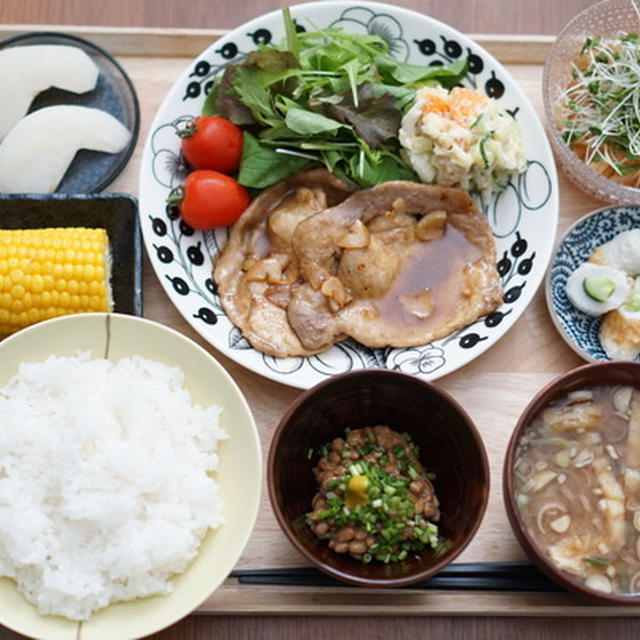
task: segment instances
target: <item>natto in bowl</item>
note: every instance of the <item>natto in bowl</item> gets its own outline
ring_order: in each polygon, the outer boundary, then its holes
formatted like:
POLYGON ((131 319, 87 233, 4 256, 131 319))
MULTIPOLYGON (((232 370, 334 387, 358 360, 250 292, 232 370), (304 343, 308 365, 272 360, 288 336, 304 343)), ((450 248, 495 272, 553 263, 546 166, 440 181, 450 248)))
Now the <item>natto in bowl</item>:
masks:
POLYGON ((280 526, 295 548, 312 564, 332 577, 353 584, 371 587, 402 587, 434 576, 453 560, 467 545, 477 531, 486 508, 489 486, 489 471, 486 453, 479 433, 464 409, 449 395, 432 384, 402 373, 383 370, 369 370, 349 373, 333 377, 304 392, 289 408, 280 421, 273 438, 268 461, 268 481, 271 503, 280 526), (419 459, 426 470, 435 473, 434 488, 440 504, 439 532, 446 542, 444 548, 434 551, 430 549, 389 564, 374 561, 364 564, 345 554, 337 554, 313 534, 306 521, 317 486, 312 470, 320 458, 319 449, 336 437, 343 437, 346 428, 355 429, 385 424, 397 432, 408 432, 419 449, 419 459))

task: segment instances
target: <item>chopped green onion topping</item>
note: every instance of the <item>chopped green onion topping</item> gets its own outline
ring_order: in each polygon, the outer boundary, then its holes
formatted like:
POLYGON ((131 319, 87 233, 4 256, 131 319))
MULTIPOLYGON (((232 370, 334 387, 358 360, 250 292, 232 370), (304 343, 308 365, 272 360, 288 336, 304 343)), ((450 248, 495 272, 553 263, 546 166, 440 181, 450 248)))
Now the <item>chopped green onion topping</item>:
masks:
POLYGON ((587 556, 583 558, 583 561, 593 566, 602 567, 607 567, 611 564, 611 560, 605 557, 595 556, 587 556))
POLYGON ((426 475, 419 462, 418 449, 406 434, 404 444, 396 444, 388 450, 377 443, 376 438, 369 435, 360 442, 352 442, 338 449, 345 470, 342 476, 333 478, 325 485, 324 496, 328 508, 323 511, 308 513, 307 518, 310 524, 329 519, 330 530, 318 536, 323 539, 332 539, 336 531, 347 526, 361 530, 374 539, 373 545, 368 538, 367 551, 361 557, 362 562, 395 562, 421 552, 427 548, 438 549, 444 541, 439 538, 437 526, 415 511, 416 495, 409 490, 411 482, 426 475), (358 485, 366 485, 366 501, 353 501, 356 480, 358 485))

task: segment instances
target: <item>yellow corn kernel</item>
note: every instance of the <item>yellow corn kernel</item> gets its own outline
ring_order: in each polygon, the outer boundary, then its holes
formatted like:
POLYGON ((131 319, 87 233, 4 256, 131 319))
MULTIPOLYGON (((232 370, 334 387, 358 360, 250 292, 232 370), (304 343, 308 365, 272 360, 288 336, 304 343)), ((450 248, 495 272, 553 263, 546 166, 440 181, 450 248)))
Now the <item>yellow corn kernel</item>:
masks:
POLYGON ((31 279, 31 290, 35 293, 39 293, 43 292, 44 288, 44 281, 42 275, 38 274, 33 275, 31 279))
POLYGON ((110 270, 108 238, 105 229, 66 228, 60 229, 0 230, 0 337, 10 334, 30 324, 46 319, 71 313, 98 311, 111 311, 113 307, 109 280, 110 270))

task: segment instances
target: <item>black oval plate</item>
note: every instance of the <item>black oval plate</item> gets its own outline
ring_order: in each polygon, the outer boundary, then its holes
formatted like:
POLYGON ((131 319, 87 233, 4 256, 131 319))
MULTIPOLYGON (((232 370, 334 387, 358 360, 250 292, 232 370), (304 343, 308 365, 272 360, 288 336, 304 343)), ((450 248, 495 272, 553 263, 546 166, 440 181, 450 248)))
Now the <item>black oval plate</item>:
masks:
POLYGON ((118 154, 111 154, 88 150, 80 150, 69 167, 56 191, 58 193, 93 193, 101 191, 113 181, 123 169, 132 155, 138 138, 140 126, 140 110, 138 98, 134 86, 126 72, 112 56, 95 44, 73 35, 51 32, 35 32, 12 37, 0 42, 0 49, 17 46, 52 44, 75 46, 85 51, 99 68, 99 75, 96 88, 83 94, 77 94, 55 88, 48 89, 36 96, 29 109, 29 113, 44 107, 60 104, 70 104, 98 108, 108 112, 125 125, 132 135, 128 146, 118 154))

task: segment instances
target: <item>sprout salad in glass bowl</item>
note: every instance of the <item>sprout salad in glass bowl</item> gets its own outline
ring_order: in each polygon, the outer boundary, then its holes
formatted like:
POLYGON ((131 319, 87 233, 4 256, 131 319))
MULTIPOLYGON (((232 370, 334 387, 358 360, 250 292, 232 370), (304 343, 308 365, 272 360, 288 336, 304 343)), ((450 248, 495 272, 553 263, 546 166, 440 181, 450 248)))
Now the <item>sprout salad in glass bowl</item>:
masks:
POLYGON ((640 205, 640 85, 637 80, 640 75, 640 14, 633 0, 605 0, 588 8, 573 19, 560 34, 548 57, 544 72, 543 85, 544 100, 550 138, 558 160, 570 179, 585 191, 602 200, 640 205))

